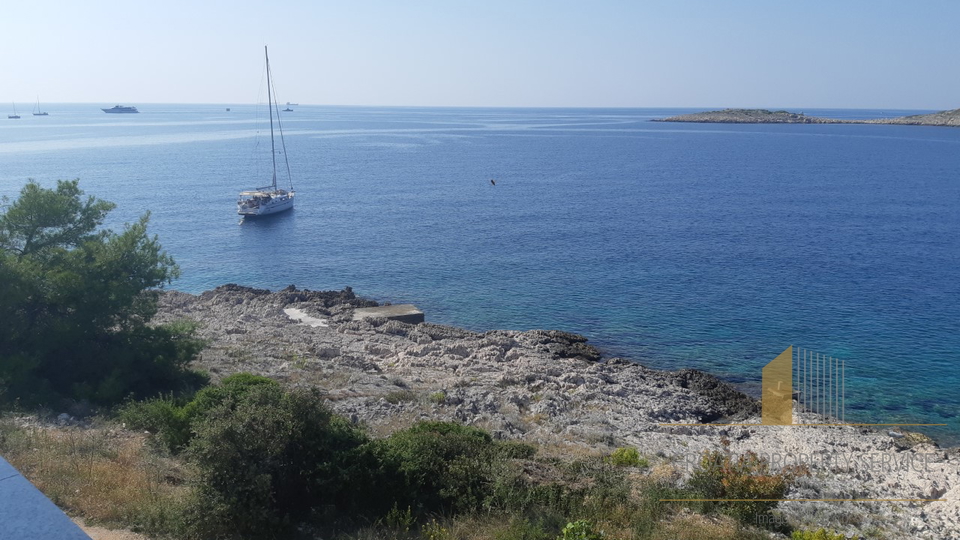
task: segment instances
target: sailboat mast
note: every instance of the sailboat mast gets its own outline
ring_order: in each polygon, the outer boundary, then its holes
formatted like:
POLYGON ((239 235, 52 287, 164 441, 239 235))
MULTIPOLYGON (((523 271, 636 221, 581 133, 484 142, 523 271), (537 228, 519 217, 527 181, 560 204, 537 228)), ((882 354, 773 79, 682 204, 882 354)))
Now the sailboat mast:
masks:
POLYGON ((270 71, 269 60, 267 52, 267 47, 265 44, 265 53, 267 77, 268 97, 268 106, 270 117, 271 149, 271 153, 273 168, 272 185, 273 191, 277 191, 276 170, 276 156, 274 140, 273 116, 270 71))

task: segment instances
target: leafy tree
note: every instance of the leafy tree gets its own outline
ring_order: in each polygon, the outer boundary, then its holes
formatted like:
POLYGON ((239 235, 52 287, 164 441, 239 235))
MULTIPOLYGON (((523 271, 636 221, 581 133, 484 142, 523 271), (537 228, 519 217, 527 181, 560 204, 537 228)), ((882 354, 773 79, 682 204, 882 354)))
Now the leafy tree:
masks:
POLYGON ((58 182, 56 189, 46 189, 31 180, 21 191, 0 216, 0 321, 0 379, 4 380, 11 396, 39 402, 61 396, 103 403, 116 402, 131 393, 141 395, 175 387, 185 381, 186 365, 203 346, 188 323, 152 327, 148 323, 157 310, 158 290, 180 275, 172 258, 163 251, 156 237, 147 235, 148 213, 118 233, 100 228, 115 204, 92 197, 84 197, 77 180, 58 182))

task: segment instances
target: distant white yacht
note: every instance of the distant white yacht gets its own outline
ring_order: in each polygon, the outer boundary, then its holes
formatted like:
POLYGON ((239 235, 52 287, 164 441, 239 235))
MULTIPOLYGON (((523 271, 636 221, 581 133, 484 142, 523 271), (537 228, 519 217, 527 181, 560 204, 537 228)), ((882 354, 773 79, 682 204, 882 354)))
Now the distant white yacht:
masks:
POLYGON ((290 190, 278 189, 277 182, 276 151, 275 147, 273 121, 274 117, 274 105, 272 101, 272 91, 271 74, 266 46, 265 46, 268 98, 268 108, 270 116, 271 150, 272 163, 273 167, 271 185, 255 189, 241 192, 237 205, 237 213, 246 217, 261 216, 278 213, 292 209, 294 205, 294 191, 285 147, 279 113, 277 111, 277 120, 288 178, 290 182, 290 190))
POLYGON ((108 109, 103 107, 101 110, 106 113, 139 113, 136 107, 130 106, 125 106, 117 105, 108 109))

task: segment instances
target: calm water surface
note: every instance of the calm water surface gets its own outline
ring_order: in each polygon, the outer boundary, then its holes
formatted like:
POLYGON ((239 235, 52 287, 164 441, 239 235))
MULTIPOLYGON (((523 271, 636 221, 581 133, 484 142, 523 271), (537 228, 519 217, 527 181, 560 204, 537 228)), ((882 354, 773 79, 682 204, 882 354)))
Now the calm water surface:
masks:
MULTIPOLYGON (((94 105, 47 105, 50 116, 0 121, 0 194, 14 196, 28 177, 52 186, 56 179, 80 178, 85 191, 118 203, 110 222, 115 228, 150 210, 152 229, 183 269, 176 288, 195 293, 229 282, 274 289, 290 284, 319 290, 351 285, 358 293, 383 301, 417 303, 432 321, 477 329, 557 328, 585 334, 606 352, 665 368, 697 367, 748 385, 758 382, 761 367, 791 343, 846 360, 848 421, 948 423, 935 433, 949 442, 960 441, 960 145, 960 129, 904 126, 836 125, 710 125, 650 123, 649 119, 689 111, 641 109, 472 109, 301 107, 283 116, 288 154, 297 192, 297 209, 273 219, 240 223, 234 209, 237 191, 269 183, 269 133, 262 107, 217 105, 140 105, 140 115, 105 115, 94 105)), ((809 111, 805 113, 849 118, 900 115, 905 111, 809 111)))

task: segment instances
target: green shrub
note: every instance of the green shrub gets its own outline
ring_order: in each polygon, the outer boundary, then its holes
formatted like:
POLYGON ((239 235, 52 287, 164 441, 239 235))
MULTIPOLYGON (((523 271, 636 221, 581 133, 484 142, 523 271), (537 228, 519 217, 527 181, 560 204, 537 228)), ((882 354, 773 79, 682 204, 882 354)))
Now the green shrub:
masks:
POLYGON ((453 537, 449 529, 435 519, 432 519, 421 527, 420 536, 421 540, 452 540, 453 537))
POLYGON ((542 521, 534 521, 520 517, 514 517, 509 523, 506 529, 494 532, 494 540, 551 540, 555 537, 548 532, 542 521))
POLYGON ((569 516, 577 516, 582 518, 604 520, 613 513, 629 521, 628 515, 637 514, 639 510, 635 504, 631 494, 633 488, 622 469, 613 466, 603 459, 593 457, 572 463, 554 462, 539 459, 535 464, 505 460, 494 464, 492 493, 486 506, 492 510, 508 513, 512 515, 535 516, 554 520, 551 529, 557 531, 566 523, 569 516))
POLYGON ((537 448, 530 444, 518 441, 508 440, 498 442, 497 447, 500 456, 507 459, 531 459, 537 454, 537 448))
POLYGON ((715 508, 738 519, 743 523, 756 523, 759 515, 766 514, 778 504, 777 499, 782 499, 792 483, 799 476, 807 474, 806 469, 798 467, 786 467, 780 472, 771 471, 768 461, 752 452, 735 457, 725 449, 721 451, 705 451, 699 464, 688 482, 687 487, 698 493, 705 499, 727 499, 723 501, 705 503, 704 509, 708 511, 715 508))
POLYGON ((441 405, 445 402, 446 398, 446 393, 442 391, 438 391, 433 393, 429 395, 429 401, 436 404, 441 404, 441 405))
POLYGON ((594 525, 591 521, 582 519, 577 521, 569 523, 562 530, 558 540, 602 540, 605 536, 603 531, 597 531, 594 525))
POLYGON ((405 510, 399 509, 396 502, 383 520, 384 524, 392 531, 400 533, 409 533, 416 521, 410 506, 407 506, 405 510))
POLYGON ((203 416, 209 411, 227 401, 234 403, 240 402, 245 395, 254 387, 263 386, 270 386, 279 389, 279 384, 274 380, 261 376, 242 372, 228 376, 221 380, 219 384, 214 386, 207 386, 200 390, 184 407, 184 415, 192 421, 203 416))
POLYGON ((367 440, 363 433, 344 419, 334 415, 326 408, 318 391, 285 392, 274 384, 254 384, 238 395, 228 395, 197 422, 188 453, 198 470, 199 483, 191 517, 196 534, 206 537, 235 536, 269 538, 288 536, 292 526, 309 519, 314 509, 329 508, 348 514, 360 514, 364 509, 363 503, 376 498, 370 490, 376 484, 370 476, 379 466, 363 448, 367 440))
POLYGON ((179 453, 187 446, 193 435, 193 426, 209 411, 228 400, 233 403, 239 402, 250 389, 260 386, 270 386, 279 388, 278 383, 268 378, 247 373, 237 373, 224 378, 219 385, 203 387, 190 401, 172 396, 156 398, 139 402, 131 402, 123 406, 119 411, 119 419, 132 428, 147 430, 156 435, 163 444, 170 452, 179 453))
POLYGON ((497 456, 496 445, 489 434, 479 429, 446 422, 420 422, 409 428, 395 433, 386 439, 376 442, 374 446, 384 468, 393 474, 392 491, 393 499, 403 505, 411 505, 418 513, 426 511, 450 511, 456 513, 480 509, 491 493, 492 465, 497 456))
POLYGON ((148 431, 155 435, 165 448, 173 452, 177 452, 187 444, 191 435, 190 419, 185 415, 183 399, 176 398, 172 395, 141 401, 131 401, 118 410, 118 419, 126 424, 128 428, 148 431))
POLYGON ((418 397, 414 391, 407 389, 400 389, 389 392, 384 395, 384 399, 391 404, 398 404, 402 402, 412 402, 417 401, 418 397))
POLYGON ((637 449, 630 447, 621 447, 614 451, 607 459, 609 463, 618 466, 643 467, 649 467, 649 461, 645 458, 641 457, 637 449))
MULTIPOLYGON (((840 533, 835 534, 827 531, 822 528, 815 531, 794 531, 791 536, 791 540, 847 540, 846 536, 840 533)), ((860 536, 855 536, 850 540, 858 540, 860 536)))

